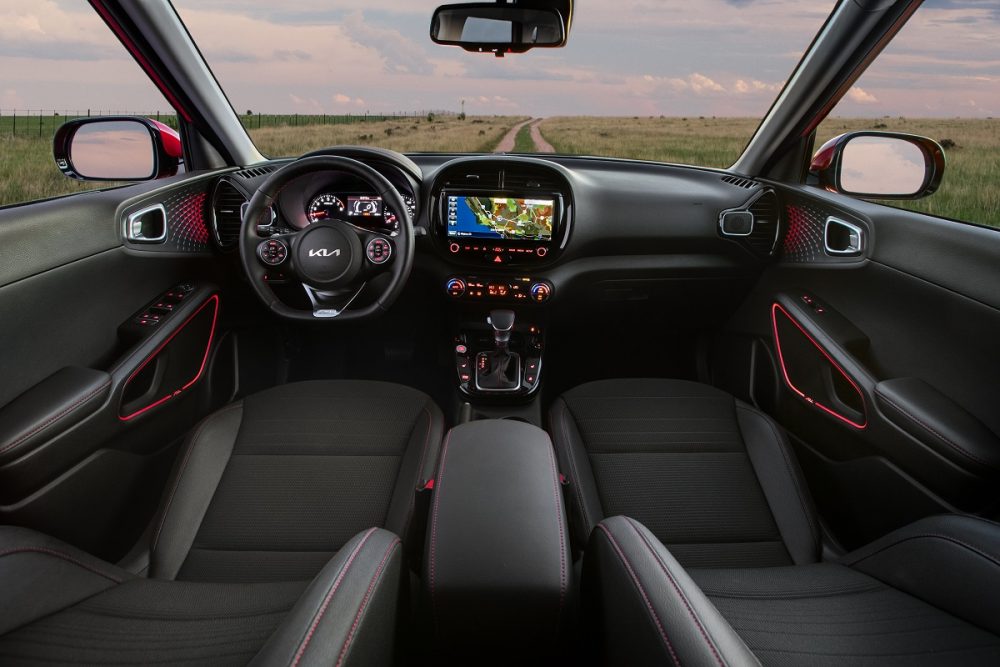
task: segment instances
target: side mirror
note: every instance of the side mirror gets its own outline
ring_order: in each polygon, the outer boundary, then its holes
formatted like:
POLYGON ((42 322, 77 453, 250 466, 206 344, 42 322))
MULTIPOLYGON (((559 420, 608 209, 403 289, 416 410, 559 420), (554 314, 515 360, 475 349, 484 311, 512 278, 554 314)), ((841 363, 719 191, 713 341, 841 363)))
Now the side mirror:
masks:
POLYGON ((500 58, 506 53, 522 53, 537 47, 560 47, 565 45, 567 37, 566 21, 558 10, 551 8, 524 8, 520 6, 491 3, 470 3, 439 6, 434 12, 430 28, 430 38, 437 44, 460 46, 467 51, 493 53, 500 58))
POLYGON ((65 122, 55 133, 53 148, 56 164, 66 177, 89 181, 144 181, 176 175, 182 152, 179 135, 170 127, 152 119, 128 116, 83 118, 65 122))
POLYGON ((945 156, 942 147, 933 139, 902 133, 863 131, 843 134, 828 141, 813 156, 810 166, 811 181, 828 190, 864 199, 904 200, 918 199, 934 193, 940 184, 945 169, 945 156))

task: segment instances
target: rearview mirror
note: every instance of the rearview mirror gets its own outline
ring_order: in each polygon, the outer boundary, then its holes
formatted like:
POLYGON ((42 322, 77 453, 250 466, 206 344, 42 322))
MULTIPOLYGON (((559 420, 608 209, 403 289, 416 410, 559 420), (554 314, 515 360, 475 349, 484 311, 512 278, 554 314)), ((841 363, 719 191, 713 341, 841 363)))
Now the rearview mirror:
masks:
POLYGON ((935 192, 940 184, 945 166, 945 158, 943 148, 931 138, 899 133, 865 131, 843 134, 825 143, 813 157, 810 166, 810 175, 817 184, 831 191, 867 199, 901 200, 922 198, 935 192))
POLYGON ((179 135, 170 127, 152 119, 128 116, 83 118, 66 122, 56 132, 53 144, 54 157, 57 165, 64 175, 78 180, 97 181, 142 181, 176 175, 182 153, 179 135))
POLYGON ((440 6, 436 9, 431 21, 430 34, 431 40, 438 44, 459 46, 468 51, 493 53, 499 57, 507 53, 522 53, 537 47, 560 47, 566 43, 566 22, 558 10, 550 8, 527 9, 516 6, 491 3, 471 3, 440 6))

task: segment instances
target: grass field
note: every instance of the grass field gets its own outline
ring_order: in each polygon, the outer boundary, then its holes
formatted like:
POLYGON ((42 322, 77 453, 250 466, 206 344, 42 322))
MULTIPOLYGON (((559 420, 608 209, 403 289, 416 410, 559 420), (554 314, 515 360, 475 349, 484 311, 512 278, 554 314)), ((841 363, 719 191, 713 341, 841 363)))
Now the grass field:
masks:
MULTIPOLYGON (((737 159, 757 126, 759 120, 742 118, 631 118, 558 117, 546 119, 540 126, 541 134, 561 153, 624 157, 716 167, 728 167, 737 159)), ((878 129, 923 135, 945 143, 947 166, 941 187, 932 197, 911 202, 896 202, 892 205, 940 216, 1000 227, 1000 119, 906 119, 902 118, 860 119, 832 118, 824 122, 817 131, 817 147, 832 137, 851 130, 878 129)))
POLYGON ((504 116, 459 118, 455 116, 445 116, 430 122, 425 118, 402 119, 344 125, 319 125, 299 127, 268 127, 250 130, 251 136, 262 153, 269 156, 295 156, 320 147, 345 144, 377 146, 403 152, 425 151, 429 150, 447 152, 490 152, 510 128, 526 118, 504 116))
POLYGON ((520 129, 515 137, 515 143, 513 152, 518 153, 530 153, 535 152, 535 145, 533 139, 532 141, 530 124, 526 124, 520 129))
MULTIPOLYGON (((756 118, 627 118, 555 117, 542 121, 540 131, 559 153, 608 156, 723 167, 733 163, 758 125, 756 118)), ((834 119, 827 120, 818 130, 817 145, 846 130, 883 129, 926 135, 945 143, 948 165, 940 191, 925 200, 895 204, 937 215, 1000 227, 1000 120, 939 119, 834 119)), ((344 122, 325 116, 326 124, 319 124, 319 117, 284 118, 298 124, 249 129, 261 152, 270 156, 295 156, 322 146, 353 144, 377 146, 402 151, 489 152, 522 117, 475 117, 439 116, 430 123, 425 116, 344 122)), ((52 163, 50 134, 11 137, 0 129, 0 205, 69 193, 101 186, 74 182, 63 177, 52 163)), ((516 136, 515 152, 530 152, 534 148, 527 125, 516 136)))

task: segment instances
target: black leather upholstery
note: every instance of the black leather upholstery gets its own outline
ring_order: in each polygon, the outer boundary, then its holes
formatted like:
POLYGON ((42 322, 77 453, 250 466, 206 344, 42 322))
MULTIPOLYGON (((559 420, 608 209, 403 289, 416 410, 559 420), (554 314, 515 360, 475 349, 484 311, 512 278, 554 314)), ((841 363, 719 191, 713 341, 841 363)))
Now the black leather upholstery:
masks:
POLYGON ((838 562, 766 568, 682 569, 655 537, 631 519, 617 517, 604 520, 592 535, 584 560, 582 592, 601 664, 747 665, 761 663, 765 665, 1000 665, 1000 637, 997 608, 1000 597, 1000 526, 977 519, 950 516, 927 519, 895 532, 838 562))
POLYGON ((435 471, 443 428, 441 412, 423 393, 395 385, 370 382, 310 382, 278 387, 250 397, 207 418, 193 432, 179 458, 150 537, 149 579, 108 564, 58 541, 24 529, 0 526, 0 586, 5 602, 0 618, 0 663, 173 663, 289 665, 391 665, 397 612, 406 576, 400 536, 408 533, 414 515, 416 488, 435 471))
POLYGON ((0 463, 22 456, 55 435, 72 427, 91 414, 107 400, 111 386, 111 377, 107 372, 79 367, 65 367, 23 393, 0 410, 0 463))
POLYGON ((384 530, 372 529, 352 539, 307 587, 307 583, 225 584, 178 582, 143 579, 95 559, 53 539, 23 529, 0 526, 0 586, 4 591, 4 609, 0 629, 0 664, 110 664, 191 663, 222 665, 291 665, 386 665, 391 664, 396 611, 403 564, 399 538, 384 530))
POLYGON ((570 480, 569 510, 576 545, 582 546, 597 523, 606 516, 625 515, 643 523, 684 566, 775 566, 814 562, 818 558, 820 537, 809 496, 783 432, 770 418, 721 391, 705 385, 680 380, 632 379, 593 382, 573 389, 555 402, 549 419, 562 473, 570 480))
POLYGON ((916 522, 834 562, 817 563, 818 530, 809 496, 782 430, 762 414, 714 390, 689 383, 647 381, 634 393, 619 383, 596 383, 570 393, 553 414, 553 428, 564 427, 562 441, 567 470, 578 477, 590 462, 595 472, 598 499, 574 498, 577 509, 627 505, 629 495, 639 495, 652 505, 639 509, 659 522, 652 532, 631 517, 603 519, 591 533, 583 564, 582 596, 601 664, 746 665, 1000 665, 1000 525, 978 518, 955 516, 933 517, 916 522), (734 500, 752 498, 752 490, 759 488, 788 553, 788 564, 762 567, 759 556, 734 564, 733 537, 745 535, 717 517, 720 508, 733 508, 734 500), (678 544, 690 567, 685 571, 674 557, 675 518, 685 531, 699 519, 711 525, 724 558, 693 557, 685 541, 678 544), (693 497, 696 503, 678 512, 674 491, 654 488, 655 477, 640 471, 641 465, 652 465, 661 484, 674 485, 680 474, 669 466, 679 460, 680 468, 723 498, 693 497), (639 491, 608 486, 610 481, 624 482, 609 471, 608 454, 620 458, 640 451, 639 461, 614 462, 635 471, 639 491), (683 455, 720 452, 715 471, 708 462, 693 468, 683 455), (624 410, 619 429, 612 426, 607 410, 624 410), (731 471, 735 463, 754 476, 753 484, 731 471), (724 489, 723 480, 749 489, 724 489), (613 398, 604 409, 599 405, 600 396, 613 398), (733 443, 738 439, 743 445, 743 460, 733 443), (703 567, 722 560, 726 567, 703 567), (576 433, 567 419, 575 415, 576 433))
POLYGON ((150 577, 222 582, 279 581, 312 578, 352 535, 374 525, 405 536, 414 510, 415 489, 420 481, 433 477, 443 431, 443 416, 427 395, 403 386, 374 382, 315 381, 279 386, 227 407, 203 422, 193 433, 180 457, 153 534, 150 577))
POLYGON ((963 468, 981 474, 985 473, 995 477, 1000 471, 1000 437, 974 416, 943 394, 920 379, 911 377, 886 380, 877 384, 874 393, 879 408, 893 423, 922 443, 963 468))
POLYGON ((602 521, 592 533, 584 562, 584 600, 595 637, 599 637, 599 653, 603 665, 756 665, 756 659, 741 639, 671 554, 652 533, 632 519, 614 517, 602 521))
POLYGON ((926 601, 995 634, 1000 635, 1000 524, 974 517, 950 515, 925 518, 896 531, 842 558, 841 562, 890 586, 926 601))
POLYGON ((483 420, 460 425, 448 433, 437 477, 425 565, 425 580, 433 619, 436 651, 464 664, 518 660, 529 654, 537 659, 559 653, 561 635, 569 617, 571 569, 567 529, 555 459, 548 434, 535 426, 508 420, 483 420), (485 647, 489 646, 489 657, 482 656, 485 647))

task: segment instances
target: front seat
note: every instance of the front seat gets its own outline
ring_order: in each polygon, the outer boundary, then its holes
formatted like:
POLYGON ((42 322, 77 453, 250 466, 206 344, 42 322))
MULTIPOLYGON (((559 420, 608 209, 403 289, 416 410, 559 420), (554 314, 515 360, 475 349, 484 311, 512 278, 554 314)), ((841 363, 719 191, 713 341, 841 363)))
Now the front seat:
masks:
POLYGON ((440 411, 425 394, 399 385, 357 381, 313 381, 280 386, 249 397, 210 416, 194 430, 179 458, 145 549, 128 569, 104 563, 56 540, 22 528, 0 527, 0 590, 4 590, 4 610, 0 615, 0 662, 196 662, 216 664, 246 664, 251 658, 262 664, 388 664, 392 656, 397 607, 406 572, 400 536, 421 541, 415 493, 436 467, 444 425, 440 411))
POLYGON ((606 665, 843 665, 1000 664, 1000 525, 975 517, 945 516, 922 519, 835 561, 822 562, 817 517, 784 431, 767 416, 718 389, 684 380, 597 381, 570 391, 556 402, 550 419, 564 473, 569 479, 577 530, 589 541, 583 557, 582 595, 590 632, 599 645, 590 654, 606 665))
POLYGON ((820 552, 820 534, 808 493, 782 429, 768 416, 715 387, 688 381, 664 379, 631 379, 590 382, 568 392, 555 401, 548 419, 562 474, 568 479, 567 507, 576 548, 584 546, 592 530, 603 518, 618 515, 628 516, 645 525, 682 565, 702 567, 767 567, 815 562, 820 552))

